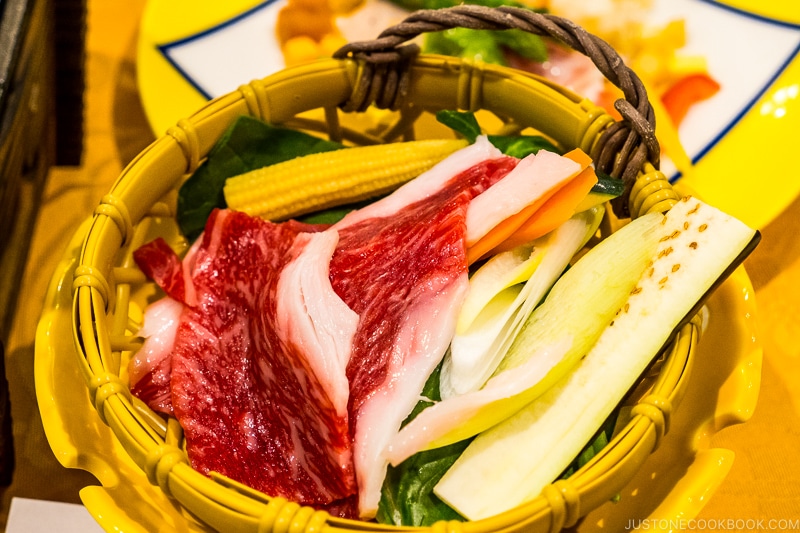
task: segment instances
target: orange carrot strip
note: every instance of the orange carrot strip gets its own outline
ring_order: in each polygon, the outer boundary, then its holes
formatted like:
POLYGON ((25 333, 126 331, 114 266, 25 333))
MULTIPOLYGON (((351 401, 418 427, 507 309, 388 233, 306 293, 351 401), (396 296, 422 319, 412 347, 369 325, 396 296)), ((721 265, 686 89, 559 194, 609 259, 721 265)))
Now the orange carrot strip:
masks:
POLYGON ((469 265, 485 256, 516 232, 522 226, 544 205, 562 189, 568 185, 584 172, 592 164, 589 156, 579 149, 575 149, 564 155, 566 157, 578 163, 581 167, 572 179, 560 188, 554 188, 531 204, 518 212, 506 218, 467 249, 467 258, 469 265))
POLYGON ((597 177, 593 168, 589 167, 559 190, 548 200, 515 232, 491 251, 491 254, 509 250, 538 238, 555 229, 575 214, 575 208, 591 190, 597 182, 597 177))
MULTIPOLYGON (((490 231, 467 249, 467 258, 469 265, 484 256, 511 235, 529 218, 542 206, 549 196, 540 197, 540 198, 517 213, 505 219, 498 224, 490 231)), ((550 191, 552 196, 557 191, 550 191)))
POLYGON ((566 157, 574 161, 580 165, 584 169, 592 164, 591 158, 584 152, 580 149, 574 149, 567 153, 562 157, 566 157))

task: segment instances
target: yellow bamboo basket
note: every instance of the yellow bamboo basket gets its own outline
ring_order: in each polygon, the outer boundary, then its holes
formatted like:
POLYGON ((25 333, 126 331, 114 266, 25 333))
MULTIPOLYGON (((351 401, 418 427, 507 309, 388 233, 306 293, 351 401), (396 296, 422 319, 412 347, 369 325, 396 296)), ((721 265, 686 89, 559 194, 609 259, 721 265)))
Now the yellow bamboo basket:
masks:
MULTIPOLYGON (((477 111, 500 134, 536 130, 564 149, 579 148, 590 154, 599 168, 628 182, 628 191, 613 209, 620 218, 669 209, 679 198, 658 168, 658 145, 654 136, 653 115, 642 85, 608 45, 566 20, 521 9, 461 7, 415 13, 371 42, 347 45, 332 58, 284 70, 250 83, 211 102, 167 131, 129 164, 96 209, 85 236, 73 282, 73 330, 80 366, 93 405, 137 466, 188 515, 211 530, 251 532, 333 532, 402 531, 397 527, 342 519, 280 498, 272 498, 219 475, 204 476, 190 467, 183 445, 182 431, 177 422, 159 417, 130 394, 126 364, 141 342, 136 336, 144 304, 156 296, 156 289, 134 265, 131 252, 157 235, 179 243, 175 220, 177 188, 199 165, 229 125, 240 115, 252 115, 272 124, 292 126, 349 144, 385 143, 431 135, 425 119, 440 109, 477 111), (600 70, 626 94, 617 106, 624 120, 619 122, 587 100, 537 76, 509 68, 417 53, 413 45, 403 44, 420 34, 456 26, 496 29, 518 28, 555 38, 592 58, 600 70), (381 109, 381 127, 369 126, 369 110, 381 109)), ((630 416, 603 450, 569 478, 553 482, 536 499, 501 515, 478 521, 444 521, 418 531, 465 533, 560 531, 618 494, 668 432, 670 417, 684 394, 699 333, 699 320, 689 317, 662 353, 653 355, 655 362, 630 400, 630 416)))

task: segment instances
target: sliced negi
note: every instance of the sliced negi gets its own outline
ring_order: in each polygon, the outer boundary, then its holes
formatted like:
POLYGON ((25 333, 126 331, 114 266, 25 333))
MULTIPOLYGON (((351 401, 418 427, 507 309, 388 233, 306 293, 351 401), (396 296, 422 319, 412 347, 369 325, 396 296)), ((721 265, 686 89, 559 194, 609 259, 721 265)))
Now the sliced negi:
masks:
MULTIPOLYGON (((460 395, 452 396, 424 410, 402 430, 391 446, 389 456, 392 464, 398 464, 418 451, 447 445, 475 435, 507 419, 550 388, 576 365, 613 319, 615 313, 626 300, 658 244, 657 230, 661 215, 652 214, 640 218, 603 240, 577 261, 555 284, 542 304, 528 316, 523 317, 520 330, 511 337, 507 351, 500 352, 501 360, 494 363, 490 378, 481 387, 460 395)), ((572 219, 578 227, 577 233, 562 225, 571 251, 567 260, 586 239, 588 220, 572 219)))

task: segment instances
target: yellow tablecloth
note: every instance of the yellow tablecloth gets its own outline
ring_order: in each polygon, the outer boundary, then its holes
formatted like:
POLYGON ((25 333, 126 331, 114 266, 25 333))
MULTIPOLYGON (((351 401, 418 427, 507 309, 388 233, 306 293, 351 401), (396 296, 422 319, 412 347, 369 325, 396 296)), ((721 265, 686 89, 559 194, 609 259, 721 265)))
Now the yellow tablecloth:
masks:
MULTIPOLYGON (((81 167, 53 169, 47 184, 23 283, 24 298, 19 302, 7 350, 7 367, 12 406, 17 467, 12 485, 3 491, 1 522, 4 526, 12 496, 79 503, 78 489, 97 480, 80 471, 64 469, 57 463, 45 439, 35 397, 33 373, 34 337, 46 288, 69 238, 95 206, 128 161, 154 138, 142 111, 135 83, 135 48, 139 17, 145 0, 110 1, 89 1, 85 158, 81 167)), ((711 445, 731 449, 736 455, 730 474, 702 510, 700 518, 712 520, 800 519, 800 321, 800 199, 763 230, 763 242, 745 264, 755 288, 764 353, 760 399, 754 415, 749 422, 725 429, 712 438, 711 445)), ((764 177, 759 179, 800 179, 800 176, 764 177)))

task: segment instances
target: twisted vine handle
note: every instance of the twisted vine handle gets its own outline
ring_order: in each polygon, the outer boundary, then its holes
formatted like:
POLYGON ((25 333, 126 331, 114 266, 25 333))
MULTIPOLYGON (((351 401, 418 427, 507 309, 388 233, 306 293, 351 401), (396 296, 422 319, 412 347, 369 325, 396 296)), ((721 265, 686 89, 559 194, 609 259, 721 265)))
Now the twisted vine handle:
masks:
MULTIPOLYGON (((364 62, 367 68, 349 102, 344 107, 353 110, 363 110, 372 103, 384 108, 398 108, 408 85, 407 66, 419 50, 417 45, 404 43, 424 33, 441 31, 458 27, 482 30, 518 29, 541 36, 550 37, 589 57, 604 76, 622 91, 624 97, 615 102, 615 107, 624 119, 605 130, 598 141, 598 151, 595 157, 595 164, 599 170, 625 181, 628 191, 647 160, 658 170, 660 161, 660 147, 655 135, 655 115, 642 80, 624 62, 620 56, 608 43, 566 18, 511 6, 489 7, 474 5, 461 5, 453 7, 413 12, 400 23, 386 29, 374 40, 349 43, 335 52, 334 57, 339 59, 350 57, 364 62)), ((627 193, 617 205, 627 217, 627 193)))

